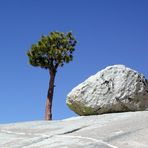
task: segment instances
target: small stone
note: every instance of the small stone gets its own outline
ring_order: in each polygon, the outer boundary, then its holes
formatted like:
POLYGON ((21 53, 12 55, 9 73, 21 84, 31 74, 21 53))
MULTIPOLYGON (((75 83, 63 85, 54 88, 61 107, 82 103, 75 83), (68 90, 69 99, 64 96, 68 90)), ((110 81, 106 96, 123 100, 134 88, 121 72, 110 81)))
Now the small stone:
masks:
POLYGON ((119 112, 135 111, 146 110, 148 109, 148 82, 143 75, 134 70, 131 69, 123 65, 113 65, 115 66, 110 66, 90 77, 82 83, 80 84, 76 87, 68 94, 66 102, 67 104, 70 108, 72 110, 76 113, 80 115, 94 115, 106 113, 119 112))

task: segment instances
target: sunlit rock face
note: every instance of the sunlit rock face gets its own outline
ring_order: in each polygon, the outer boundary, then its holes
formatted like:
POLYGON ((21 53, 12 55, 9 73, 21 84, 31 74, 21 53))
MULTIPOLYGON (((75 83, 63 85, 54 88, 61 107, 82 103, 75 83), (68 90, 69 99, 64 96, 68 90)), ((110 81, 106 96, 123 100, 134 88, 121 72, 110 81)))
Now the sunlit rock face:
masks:
POLYGON ((140 111, 138 112, 132 112, 116 113, 99 115, 89 116, 83 116, 75 117, 63 120, 55 121, 38 121, 26 122, 7 124, 0 124, 0 148, 148 148, 148 125, 147 127, 148 119, 148 111, 140 111))
POLYGON ((100 71, 96 74, 90 77, 76 87, 68 94, 66 102, 69 107, 76 113, 80 115, 94 115, 106 113, 117 112, 136 111, 143 110, 147 110, 148 106, 148 80, 141 74, 136 71, 129 68, 123 65, 114 65, 106 68, 100 71))

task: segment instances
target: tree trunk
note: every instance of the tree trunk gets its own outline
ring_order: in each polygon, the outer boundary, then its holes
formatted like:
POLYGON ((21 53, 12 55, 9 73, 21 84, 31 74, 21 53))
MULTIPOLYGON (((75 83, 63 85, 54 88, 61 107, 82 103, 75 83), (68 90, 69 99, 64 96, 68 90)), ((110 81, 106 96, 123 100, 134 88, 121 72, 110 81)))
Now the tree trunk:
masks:
POLYGON ((52 104, 54 89, 54 84, 56 72, 50 71, 52 70, 49 70, 50 74, 50 78, 49 87, 47 95, 46 103, 45 112, 45 120, 52 120, 52 104))

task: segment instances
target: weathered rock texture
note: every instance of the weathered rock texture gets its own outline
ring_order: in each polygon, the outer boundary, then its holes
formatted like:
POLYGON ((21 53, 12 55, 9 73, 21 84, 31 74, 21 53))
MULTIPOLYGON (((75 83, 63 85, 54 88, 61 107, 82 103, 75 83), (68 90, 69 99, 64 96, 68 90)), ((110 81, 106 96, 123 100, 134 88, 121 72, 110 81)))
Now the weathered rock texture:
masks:
POLYGON ((92 115, 105 113, 118 112, 132 111, 147 110, 148 106, 148 80, 141 74, 132 69, 128 68, 123 65, 115 65, 105 68, 105 69, 90 77, 82 83, 80 84, 71 91, 68 95, 66 103, 73 111, 80 115, 92 115))
POLYGON ((99 115, 89 116, 85 116, 77 117, 59 121, 37 121, 20 123, 0 125, 0 148, 148 148, 148 114, 147 110, 142 112, 134 112, 118 113, 99 115))

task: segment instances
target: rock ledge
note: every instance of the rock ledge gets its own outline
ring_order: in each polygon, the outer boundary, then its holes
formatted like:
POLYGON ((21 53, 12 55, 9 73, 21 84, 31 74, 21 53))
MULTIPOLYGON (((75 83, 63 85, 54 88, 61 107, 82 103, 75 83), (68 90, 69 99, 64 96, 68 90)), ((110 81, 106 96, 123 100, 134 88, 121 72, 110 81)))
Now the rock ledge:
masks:
POLYGON ((75 117, 59 121, 36 121, 20 123, 8 124, 0 125, 0 147, 5 148, 60 148, 118 148, 148 148, 148 111, 142 111, 140 112, 133 112, 117 113, 100 115, 88 116, 75 117))

